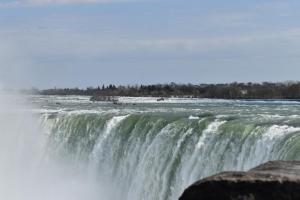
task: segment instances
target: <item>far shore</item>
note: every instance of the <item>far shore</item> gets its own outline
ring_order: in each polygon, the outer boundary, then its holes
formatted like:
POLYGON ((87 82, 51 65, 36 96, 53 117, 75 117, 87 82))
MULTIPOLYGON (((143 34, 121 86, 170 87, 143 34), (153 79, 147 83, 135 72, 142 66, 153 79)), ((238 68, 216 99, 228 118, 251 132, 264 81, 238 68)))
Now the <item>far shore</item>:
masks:
POLYGON ((219 99, 238 100, 253 101, 257 100, 274 101, 282 100, 291 101, 300 101, 300 82, 288 82, 272 83, 268 82, 258 83, 241 83, 233 82, 235 83, 215 84, 179 84, 173 83, 165 84, 143 85, 130 85, 126 86, 109 84, 95 87, 89 87, 84 89, 74 88, 61 88, 45 89, 41 90, 37 89, 22 90, 22 92, 28 94, 51 95, 69 95, 92 96, 91 100, 102 100, 113 99, 120 96, 133 97, 152 97, 160 99, 165 98, 195 98, 200 99, 204 98, 211 99, 219 99))

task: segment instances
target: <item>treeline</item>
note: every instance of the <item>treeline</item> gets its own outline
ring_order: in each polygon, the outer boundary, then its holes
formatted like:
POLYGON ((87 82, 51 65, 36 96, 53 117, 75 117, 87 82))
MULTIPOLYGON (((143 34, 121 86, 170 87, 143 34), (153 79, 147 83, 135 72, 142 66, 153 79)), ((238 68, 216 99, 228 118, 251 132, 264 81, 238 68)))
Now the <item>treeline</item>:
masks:
POLYGON ((130 96, 135 97, 139 96, 150 97, 184 97, 207 98, 236 99, 300 99, 300 82, 270 83, 271 82, 255 83, 241 83, 233 82, 235 83, 223 84, 178 84, 174 83, 166 84, 142 85, 118 86, 111 84, 106 86, 104 85, 96 87, 89 87, 85 89, 73 88, 58 89, 58 88, 43 90, 38 91, 38 94, 45 95, 85 95, 97 97, 118 96, 130 96))

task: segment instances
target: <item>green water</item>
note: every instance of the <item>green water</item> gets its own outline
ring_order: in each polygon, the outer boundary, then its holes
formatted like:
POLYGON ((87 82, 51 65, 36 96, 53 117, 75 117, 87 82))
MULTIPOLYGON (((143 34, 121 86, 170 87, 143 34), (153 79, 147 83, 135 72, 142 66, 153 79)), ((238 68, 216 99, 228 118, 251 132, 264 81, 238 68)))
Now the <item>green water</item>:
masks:
POLYGON ((84 97, 32 97, 34 104, 39 106, 39 113, 41 125, 47 132, 47 156, 55 159, 64 161, 94 177, 107 183, 114 192, 112 199, 155 200, 170 200, 177 199, 184 189, 196 180, 224 170, 246 170, 266 161, 279 159, 288 160, 300 160, 300 103, 284 101, 242 101, 173 99, 158 103, 153 99, 122 99, 123 105, 115 105, 101 102, 95 103, 90 102, 84 97))

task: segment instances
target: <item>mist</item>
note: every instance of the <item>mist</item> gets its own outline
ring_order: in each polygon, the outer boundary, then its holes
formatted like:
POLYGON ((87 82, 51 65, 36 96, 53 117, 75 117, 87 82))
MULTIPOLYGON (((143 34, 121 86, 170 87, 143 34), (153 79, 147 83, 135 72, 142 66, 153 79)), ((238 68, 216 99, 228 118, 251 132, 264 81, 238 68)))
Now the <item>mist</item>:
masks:
POLYGON ((99 179, 94 176, 95 171, 89 171, 87 166, 79 168, 61 159, 57 159, 53 153, 56 149, 52 149, 49 140, 49 131, 43 123, 42 114, 37 106, 32 104, 29 96, 14 93, 1 89, 6 88, 14 88, 19 87, 27 80, 29 81, 35 78, 30 76, 30 72, 26 70, 31 62, 30 58, 18 51, 17 45, 13 42, 1 41, 0 54, 0 199, 11 200, 81 200, 90 199, 88 200, 111 199, 105 194, 110 188, 102 186, 99 179))

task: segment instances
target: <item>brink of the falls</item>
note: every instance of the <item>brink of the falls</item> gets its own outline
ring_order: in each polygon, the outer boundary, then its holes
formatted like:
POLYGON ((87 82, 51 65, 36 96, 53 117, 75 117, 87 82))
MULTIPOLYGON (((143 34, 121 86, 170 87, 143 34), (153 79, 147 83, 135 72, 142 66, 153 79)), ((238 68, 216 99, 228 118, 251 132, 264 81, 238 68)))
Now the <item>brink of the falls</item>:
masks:
POLYGON ((91 102, 88 97, 76 96, 21 96, 25 103, 20 103, 19 98, 11 97, 2 97, 0 107, 0 127, 1 131, 0 150, 1 161, 0 172, 0 199, 11 200, 115 200, 119 199, 136 200, 173 200, 178 199, 184 190, 195 181, 223 171, 246 171, 262 163, 272 160, 300 160, 300 102, 266 102, 262 101, 254 102, 222 100, 191 100, 181 102, 177 99, 173 101, 158 103, 141 98, 134 99, 134 104, 130 102, 125 102, 121 105, 114 105, 108 102, 91 102))

